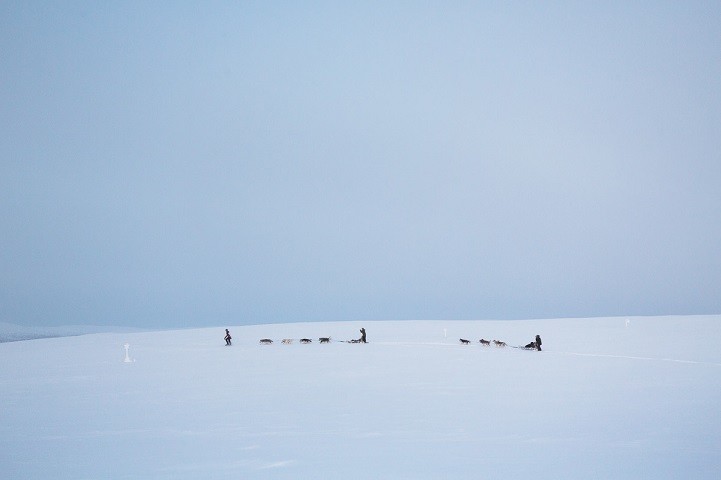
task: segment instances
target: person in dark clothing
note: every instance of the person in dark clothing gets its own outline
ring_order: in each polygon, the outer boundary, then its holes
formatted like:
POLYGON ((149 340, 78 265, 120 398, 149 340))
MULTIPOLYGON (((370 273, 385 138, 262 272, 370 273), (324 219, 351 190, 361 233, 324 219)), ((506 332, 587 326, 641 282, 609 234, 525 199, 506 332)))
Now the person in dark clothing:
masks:
POLYGON ((541 348, 542 343, 540 335, 536 335, 535 342, 535 346, 538 351, 539 351, 543 350, 541 348))
POLYGON ((366 332, 364 328, 362 328, 360 329, 361 335, 360 342, 363 343, 367 343, 366 336, 366 332))
POLYGON ((232 338, 228 329, 224 329, 226 333, 224 338, 226 342, 226 346, 230 346, 231 344, 231 340, 232 338))

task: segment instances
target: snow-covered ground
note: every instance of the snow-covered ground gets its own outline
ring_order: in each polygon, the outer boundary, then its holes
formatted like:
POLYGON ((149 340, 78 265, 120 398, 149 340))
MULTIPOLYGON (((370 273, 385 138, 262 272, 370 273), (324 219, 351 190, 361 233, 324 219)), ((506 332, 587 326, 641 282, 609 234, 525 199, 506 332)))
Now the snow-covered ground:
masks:
POLYGON ((0 478, 27 479, 283 479, 330 478, 359 479, 525 478, 564 479, 718 478, 721 467, 721 347, 721 316, 502 321, 426 321, 281 324, 232 327, 233 347, 224 347, 223 328, 118 334, 108 333, 0 344, 0 478), (480 346, 479 338, 505 340, 510 346, 528 343, 538 334, 543 338, 543 352, 480 346), (367 329, 369 344, 349 344, 338 341, 359 337, 360 326, 367 329), (275 339, 273 345, 258 345, 259 338, 275 339), (331 344, 318 344, 320 336, 332 336, 331 344), (298 344, 301 337, 313 338, 312 345, 298 344), (279 343, 282 338, 297 339, 291 346, 279 343), (458 338, 472 339, 472 345, 459 345, 458 338), (125 362, 127 342, 131 361, 125 362))
POLYGON ((30 327, 0 322, 0 343, 16 341, 20 341, 44 338, 50 338, 81 335, 95 333, 124 332, 124 333, 141 331, 141 329, 122 327, 94 326, 83 325, 52 327, 30 327))

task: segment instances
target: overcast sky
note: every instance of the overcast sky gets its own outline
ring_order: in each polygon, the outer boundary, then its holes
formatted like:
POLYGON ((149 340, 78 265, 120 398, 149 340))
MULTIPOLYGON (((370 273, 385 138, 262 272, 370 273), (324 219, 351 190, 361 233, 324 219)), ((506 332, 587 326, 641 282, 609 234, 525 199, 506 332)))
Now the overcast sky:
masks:
POLYGON ((163 327, 327 320, 416 319, 484 319, 721 313, 721 2, 393 2, 42 2, 2 1, 0 16, 0 321, 30 325, 99 324, 163 327))

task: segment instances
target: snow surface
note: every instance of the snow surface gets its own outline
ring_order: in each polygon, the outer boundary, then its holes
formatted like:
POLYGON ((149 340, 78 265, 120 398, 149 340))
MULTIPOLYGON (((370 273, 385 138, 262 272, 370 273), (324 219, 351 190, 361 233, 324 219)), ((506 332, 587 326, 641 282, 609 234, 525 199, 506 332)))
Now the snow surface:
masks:
POLYGON ((411 321, 281 324, 232 327, 233 347, 224 347, 224 328, 119 334, 109 333, 0 344, 0 478, 17 479, 303 479, 310 478, 389 479, 566 478, 621 479, 666 478, 717 479, 721 470, 721 348, 721 316, 497 321, 411 321), (538 333, 542 336, 544 352, 480 346, 479 338, 504 340, 510 345, 528 344, 538 333), (338 340, 358 338, 360 326, 367 329, 369 344, 347 344, 338 340), (258 345, 259 338, 274 338, 274 345, 258 345), (302 336, 315 340, 310 346, 296 343, 302 336), (320 345, 317 339, 331 335, 333 343, 320 345), (281 345, 282 338, 296 338, 293 345, 281 345), (458 338, 472 339, 473 345, 459 345, 458 338), (131 362, 125 362, 127 341, 131 362))
POLYGON ((54 327, 30 327, 0 322, 0 343, 16 341, 20 341, 44 338, 49 338, 81 335, 95 333, 123 332, 125 333, 142 331, 141 329, 125 327, 91 326, 87 325, 81 325, 54 327))

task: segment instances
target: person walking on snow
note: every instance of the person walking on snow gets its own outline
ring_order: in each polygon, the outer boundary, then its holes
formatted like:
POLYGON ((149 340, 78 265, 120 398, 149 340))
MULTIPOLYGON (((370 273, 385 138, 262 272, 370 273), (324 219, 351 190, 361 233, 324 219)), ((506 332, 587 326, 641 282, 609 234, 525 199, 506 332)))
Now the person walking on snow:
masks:
POLYGON ((224 329, 226 333, 224 338, 226 342, 226 346, 230 346, 231 344, 231 340, 232 338, 228 329, 224 329))
POLYGON ((366 332, 364 328, 362 328, 360 329, 361 335, 360 342, 363 343, 367 343, 366 336, 366 332))
POLYGON ((540 335, 536 335, 535 342, 535 344, 537 351, 541 351, 542 350, 541 347, 542 343, 540 335))

